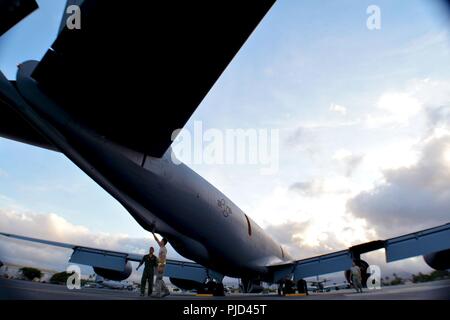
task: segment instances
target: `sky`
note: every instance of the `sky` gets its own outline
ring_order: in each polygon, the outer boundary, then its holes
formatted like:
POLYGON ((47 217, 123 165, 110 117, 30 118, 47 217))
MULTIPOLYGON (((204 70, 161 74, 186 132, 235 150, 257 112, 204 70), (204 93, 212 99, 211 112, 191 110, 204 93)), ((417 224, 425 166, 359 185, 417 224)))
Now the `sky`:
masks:
MULTIPOLYGON (((439 1, 416 0, 390 1, 310 1, 280 0, 272 8, 202 102, 185 127, 192 130, 196 121, 202 121, 203 127, 223 130, 234 128, 279 129, 279 160, 277 173, 262 175, 260 167, 253 165, 223 165, 189 164, 191 168, 212 183, 298 258, 329 252, 367 241, 391 237, 450 222, 450 74, 449 19, 439 1), (378 5, 381 15, 381 29, 369 30, 366 25, 368 5, 378 5)), ((143 253, 151 242, 149 236, 117 202, 61 154, 0 138, 0 230, 55 240, 143 253)), ((0 38, 0 70, 13 80, 17 64, 28 59, 40 59, 56 37, 64 1, 39 0, 40 9, 0 38)), ((29 263, 39 263, 60 268, 69 255, 66 250, 51 254, 39 245, 26 246, 18 242, 1 240, 0 251, 7 259, 29 263)), ((387 272, 431 272, 420 257, 383 265, 383 252, 375 252, 364 257, 368 262, 378 264, 387 272)), ((169 255, 180 257, 172 250, 169 255)))

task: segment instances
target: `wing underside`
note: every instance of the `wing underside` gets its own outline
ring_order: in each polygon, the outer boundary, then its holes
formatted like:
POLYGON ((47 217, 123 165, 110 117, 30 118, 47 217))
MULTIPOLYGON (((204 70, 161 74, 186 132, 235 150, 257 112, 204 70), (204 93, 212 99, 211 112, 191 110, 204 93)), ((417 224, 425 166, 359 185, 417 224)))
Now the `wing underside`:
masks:
POLYGON ((9 30, 15 25, 26 17, 38 8, 38 5, 35 0, 2 0, 0 3, 0 37, 9 30))
MULTIPOLYGON (((80 264, 114 271, 123 272, 126 268, 128 261, 141 262, 143 254, 137 254, 106 250, 66 243, 52 241, 28 237, 19 235, 4 233, 0 232, 0 235, 10 238, 64 248, 74 250, 69 261, 75 264, 80 264)), ((219 273, 214 271, 194 262, 167 259, 166 268, 164 274, 167 277, 194 281, 204 283, 207 279, 212 278, 221 281, 224 276, 219 273)))
MULTIPOLYGON (((57 151, 57 148, 44 138, 38 131, 34 129, 32 125, 27 122, 19 113, 15 111, 13 107, 7 103, 0 89, 0 136, 9 139, 47 149, 57 151)), ((4 81, 8 81, 3 76, 0 71, 0 76, 4 81)), ((14 82, 10 83, 14 86, 14 82)))
MULTIPOLYGON (((80 4, 81 29, 69 29, 63 26, 56 40, 39 63, 32 76, 43 91, 63 109, 73 120, 118 144, 141 153, 160 158, 172 143, 172 132, 183 127, 225 69, 273 4, 275 0, 219 1, 195 1, 163 2, 135 0, 114 2, 113 6, 109 1, 84 0, 67 2, 80 4)), ((21 141, 46 146, 42 141, 34 141, 30 133, 17 130, 13 132, 0 121, 0 135, 21 141)))
POLYGON ((274 283, 293 275, 295 280, 302 279, 308 277, 343 271, 350 269, 353 259, 359 259, 360 255, 369 252, 377 250, 384 249, 386 254, 386 261, 390 262, 449 249, 450 247, 450 223, 437 227, 385 240, 374 241, 354 246, 348 249, 315 257, 268 266, 273 271, 274 283))
MULTIPOLYGON (((450 245, 450 223, 441 226, 382 241, 374 241, 355 246, 345 250, 310 258, 267 266, 272 272, 272 282, 275 283, 292 276, 296 280, 314 276, 347 270, 351 267, 353 259, 358 258, 361 254, 380 249, 386 249, 386 261, 390 262, 449 249, 450 245)), ((33 238, 0 232, 0 235, 16 239, 40 243, 48 245, 61 247, 73 250, 70 262, 117 271, 123 271, 129 261, 141 261, 143 255, 92 248, 70 244, 33 238)), ((223 280, 223 275, 193 262, 168 259, 165 276, 173 278, 204 282, 209 277, 219 281, 223 280)))

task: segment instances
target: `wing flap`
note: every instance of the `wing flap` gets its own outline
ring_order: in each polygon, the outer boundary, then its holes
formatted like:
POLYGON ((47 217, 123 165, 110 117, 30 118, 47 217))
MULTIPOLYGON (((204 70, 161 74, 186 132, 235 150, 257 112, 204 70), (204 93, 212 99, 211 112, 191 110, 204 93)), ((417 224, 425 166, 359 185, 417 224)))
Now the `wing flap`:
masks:
POLYGON ((268 266, 273 270, 273 282, 277 282, 294 274, 294 280, 296 281, 303 278, 336 272, 349 269, 352 265, 352 255, 349 249, 328 254, 282 264, 268 266))
POLYGON ((127 262, 127 254, 109 251, 99 250, 90 248, 80 247, 76 247, 70 259, 70 262, 78 264, 88 265, 101 268, 118 271, 120 272, 125 270, 127 262))
POLYGON ((407 258, 426 254, 436 252, 450 248, 450 223, 438 227, 425 230, 394 238, 387 240, 385 245, 386 251, 386 261, 389 262, 395 261, 407 258))

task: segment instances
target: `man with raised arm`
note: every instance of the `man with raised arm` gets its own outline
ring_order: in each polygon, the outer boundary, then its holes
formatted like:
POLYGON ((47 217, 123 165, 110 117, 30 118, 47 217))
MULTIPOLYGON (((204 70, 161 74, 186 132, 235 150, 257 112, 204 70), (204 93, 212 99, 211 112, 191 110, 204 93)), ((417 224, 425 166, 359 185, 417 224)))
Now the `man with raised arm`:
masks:
POLYGON ((166 262, 167 250, 166 245, 168 241, 166 238, 158 239, 154 232, 152 232, 155 240, 158 244, 160 248, 159 249, 158 259, 159 259, 158 263, 157 270, 155 285, 155 297, 162 298, 170 294, 170 293, 163 280, 164 273, 166 262))

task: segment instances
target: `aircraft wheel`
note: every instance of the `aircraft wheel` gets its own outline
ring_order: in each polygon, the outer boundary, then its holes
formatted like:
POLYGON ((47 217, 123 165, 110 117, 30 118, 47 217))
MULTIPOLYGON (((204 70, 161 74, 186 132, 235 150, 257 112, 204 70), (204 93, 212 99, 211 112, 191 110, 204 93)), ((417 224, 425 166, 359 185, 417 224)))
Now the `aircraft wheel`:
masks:
POLYGON ((299 294, 306 293, 306 283, 303 279, 297 281, 297 290, 299 294))
POLYGON ((278 287, 277 292, 279 296, 283 296, 283 285, 281 282, 278 287))
POLYGON ((205 290, 207 294, 211 294, 214 296, 225 296, 224 288, 223 283, 218 283, 214 281, 211 280, 206 283, 206 290, 205 290))
POLYGON ((225 296, 225 292, 223 283, 216 283, 215 293, 212 294, 215 296, 225 296))

